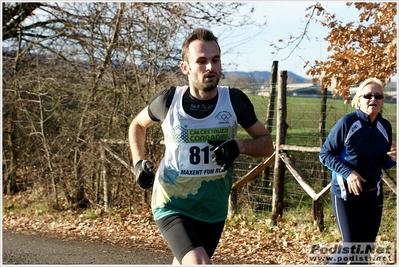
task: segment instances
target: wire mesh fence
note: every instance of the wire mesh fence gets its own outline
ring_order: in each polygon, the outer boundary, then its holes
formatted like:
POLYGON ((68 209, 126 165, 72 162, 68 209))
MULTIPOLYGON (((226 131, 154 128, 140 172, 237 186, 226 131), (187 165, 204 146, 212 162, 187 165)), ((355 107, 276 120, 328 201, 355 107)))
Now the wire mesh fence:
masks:
MULTIPOLYGON (((320 147, 322 142, 320 138, 319 128, 321 104, 320 96, 310 90, 307 92, 302 90, 299 95, 292 92, 287 93, 287 124, 286 145, 320 147)), ((263 212, 271 211, 272 207, 273 183, 273 164, 241 188, 238 195, 238 209, 250 209, 254 211, 263 212)), ((289 151, 288 154, 290 158, 305 176, 318 193, 330 182, 331 172, 319 162, 318 153, 312 152, 289 151)), ((312 198, 306 193, 287 169, 285 169, 284 194, 284 209, 300 209, 304 207, 312 207, 312 198)), ((328 97, 326 114, 325 129, 327 135, 332 127, 340 117, 356 110, 349 104, 344 104, 343 100, 339 98, 328 97)), ((395 84, 385 88, 386 97, 382 113, 383 117, 391 122, 393 130, 393 140, 397 139, 397 115, 396 102, 397 92, 395 84)), ((234 183, 263 160, 240 155, 235 164, 234 183)), ((265 122, 269 97, 255 92, 248 95, 254 105, 256 113, 260 121, 265 122)), ((385 198, 396 199, 396 195, 388 186, 384 186, 385 198)), ((390 179, 396 182, 396 167, 385 172, 390 179)), ((276 140, 275 119, 271 131, 274 140, 276 140)), ((330 194, 326 194, 323 200, 325 204, 330 204, 330 194)))

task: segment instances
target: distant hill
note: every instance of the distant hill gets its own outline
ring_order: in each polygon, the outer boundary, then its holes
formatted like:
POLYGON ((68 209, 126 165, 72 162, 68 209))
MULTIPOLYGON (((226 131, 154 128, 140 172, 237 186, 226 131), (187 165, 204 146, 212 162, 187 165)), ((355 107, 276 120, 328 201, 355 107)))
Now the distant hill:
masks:
MULTIPOLYGON (((269 82, 271 73, 267 71, 259 71, 247 72, 235 71, 231 71, 229 72, 224 72, 225 79, 228 80, 233 78, 241 78, 248 77, 251 81, 252 82, 257 84, 261 86, 262 85, 266 82, 269 82)), ((311 79, 308 79, 300 76, 288 71, 287 76, 289 83, 307 83, 311 82, 311 79)))

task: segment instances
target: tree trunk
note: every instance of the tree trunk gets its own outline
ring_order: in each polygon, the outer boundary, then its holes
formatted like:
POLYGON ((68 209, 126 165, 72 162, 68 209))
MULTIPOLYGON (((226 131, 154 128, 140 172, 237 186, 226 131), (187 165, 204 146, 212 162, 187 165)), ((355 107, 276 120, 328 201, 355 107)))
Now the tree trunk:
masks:
POLYGON ((103 188, 104 200, 104 207, 105 211, 108 211, 110 207, 110 203, 109 190, 108 181, 106 163, 105 150, 100 144, 101 152, 102 171, 103 188))
MULTIPOLYGON (((17 191, 16 178, 16 152, 17 154, 15 147, 15 129, 14 120, 15 112, 11 112, 11 114, 8 121, 7 122, 7 140, 9 147, 9 164, 5 170, 4 177, 4 185, 3 193, 8 194, 16 193, 17 191)), ((4 162, 3 164, 3 169, 4 167, 4 162)), ((4 153, 3 156, 4 158, 4 153)))

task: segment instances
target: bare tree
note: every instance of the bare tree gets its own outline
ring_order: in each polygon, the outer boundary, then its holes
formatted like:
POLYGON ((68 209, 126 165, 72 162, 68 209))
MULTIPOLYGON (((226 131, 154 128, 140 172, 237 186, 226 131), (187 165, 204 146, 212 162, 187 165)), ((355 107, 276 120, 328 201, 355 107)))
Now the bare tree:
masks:
MULTIPOLYGON (((252 24, 250 17, 247 13, 240 17, 235 14, 246 4, 225 2, 178 2, 174 3, 146 2, 51 2, 47 3, 36 3, 36 7, 19 5, 18 11, 11 3, 3 5, 3 12, 6 7, 8 28, 3 28, 3 59, 8 58, 3 65, 4 72, 3 81, 5 105, 16 111, 5 114, 10 136, 21 142, 20 149, 28 149, 22 136, 27 135, 36 140, 29 144, 30 151, 37 154, 41 151, 47 151, 47 162, 37 157, 40 174, 46 176, 51 165, 50 172, 54 174, 50 188, 61 199, 67 199, 70 207, 86 207, 89 203, 103 205, 104 196, 99 189, 103 187, 101 153, 98 142, 103 139, 127 140, 127 128, 133 116, 146 105, 154 92, 184 80, 177 66, 181 59, 180 48, 185 35, 196 26, 225 25, 230 28, 252 24), (40 88, 38 81, 54 80, 57 87, 46 84, 47 88, 40 88), (40 96, 45 97, 32 103, 32 96, 40 96), (27 15, 18 17, 20 10, 25 8, 27 15), (43 132, 34 128, 42 122, 43 132), (46 103, 51 110, 41 108, 41 103, 46 103), (11 130, 21 125, 21 132, 11 130)), ((117 168, 107 161, 107 171, 109 192, 107 202, 118 199, 119 206, 129 201, 125 196, 131 195, 134 183, 129 171, 122 166, 117 168)), ((147 150, 156 160, 159 156, 162 137, 161 130, 155 127, 149 136, 147 150)), ((128 146, 118 146, 113 147, 121 155, 129 156, 128 146)), ((10 158, 13 146, 7 145, 3 155, 10 158)), ((24 158, 23 163, 27 164, 32 159, 24 158)))
POLYGON ((3 18, 2 39, 3 41, 12 38, 18 38, 22 29, 20 28, 24 28, 23 31, 28 29, 24 27, 20 24, 28 18, 28 17, 33 15, 33 11, 42 6, 44 4, 31 2, 29 3, 7 3, 3 2, 3 18))

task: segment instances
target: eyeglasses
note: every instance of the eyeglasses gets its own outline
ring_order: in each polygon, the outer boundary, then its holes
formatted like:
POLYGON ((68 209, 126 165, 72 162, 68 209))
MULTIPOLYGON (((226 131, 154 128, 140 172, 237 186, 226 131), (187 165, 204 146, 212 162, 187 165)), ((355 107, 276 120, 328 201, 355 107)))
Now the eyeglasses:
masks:
POLYGON ((384 95, 380 94, 365 94, 361 96, 366 99, 371 99, 373 97, 378 100, 380 100, 384 98, 384 95))

